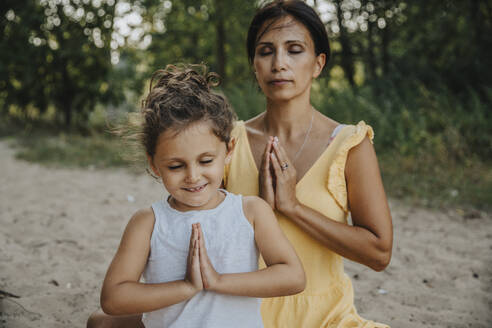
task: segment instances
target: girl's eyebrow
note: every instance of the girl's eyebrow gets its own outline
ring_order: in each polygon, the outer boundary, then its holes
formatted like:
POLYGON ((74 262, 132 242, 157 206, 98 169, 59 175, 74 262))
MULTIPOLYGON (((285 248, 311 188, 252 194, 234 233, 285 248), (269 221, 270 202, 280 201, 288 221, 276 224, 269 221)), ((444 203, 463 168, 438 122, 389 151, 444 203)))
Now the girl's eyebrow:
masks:
MULTIPOLYGON (((181 162, 185 161, 181 158, 177 157, 167 158, 165 157, 161 159, 161 162, 170 161, 176 161, 181 162)), ((207 151, 198 155, 197 158, 199 158, 205 156, 214 156, 217 154, 213 151, 207 151)))

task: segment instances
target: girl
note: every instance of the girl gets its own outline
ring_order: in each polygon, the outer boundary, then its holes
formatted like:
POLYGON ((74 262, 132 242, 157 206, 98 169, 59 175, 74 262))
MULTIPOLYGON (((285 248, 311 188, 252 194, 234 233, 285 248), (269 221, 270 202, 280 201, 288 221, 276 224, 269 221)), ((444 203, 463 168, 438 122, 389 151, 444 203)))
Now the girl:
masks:
POLYGON ((353 291, 350 279, 344 272, 342 257, 357 261, 377 271, 383 270, 390 262, 392 245, 392 222, 372 142, 373 130, 362 121, 355 125, 343 125, 317 111, 310 102, 312 80, 319 76, 329 58, 329 44, 325 28, 315 11, 302 1, 289 1, 274 1, 259 10, 250 24, 247 40, 247 52, 259 85, 266 98, 266 111, 246 122, 238 122, 232 134, 237 140, 234 154, 227 170, 225 186, 228 191, 248 195, 259 195, 274 208, 281 227, 296 249, 306 270, 307 286, 303 293, 294 296, 266 299, 262 303, 262 314, 265 327, 310 327, 367 328, 388 326, 363 319, 358 315, 353 303, 353 291), (353 225, 346 223, 350 209, 353 225))
MULTIPOLYGON (((225 166, 231 159, 234 143, 230 136, 234 115, 224 98, 209 89, 213 76, 199 73, 196 67, 179 68, 169 65, 165 70, 157 72, 152 79, 157 81, 144 102, 141 138, 153 173, 161 179, 170 196, 166 199, 154 203, 151 208, 138 211, 130 220, 125 230, 118 250, 106 274, 101 292, 101 307, 109 315, 129 315, 143 313, 142 323, 148 327, 262 327, 258 297, 269 297, 299 293, 304 289, 305 279, 302 266, 293 249, 281 231, 270 206, 258 197, 242 197, 220 189, 225 166), (266 264, 266 269, 258 270, 258 249, 266 264), (146 283, 138 282, 143 274, 146 283)), ((128 319, 128 326, 136 324, 128 319)), ((125 326, 114 321, 115 326, 125 326)))

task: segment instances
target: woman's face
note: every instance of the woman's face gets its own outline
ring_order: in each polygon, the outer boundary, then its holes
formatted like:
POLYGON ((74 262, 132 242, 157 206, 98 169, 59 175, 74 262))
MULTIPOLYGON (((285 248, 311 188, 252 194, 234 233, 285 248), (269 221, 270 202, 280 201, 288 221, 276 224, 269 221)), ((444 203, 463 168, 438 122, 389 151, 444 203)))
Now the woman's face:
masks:
MULTIPOLYGON (((325 54, 315 55, 315 48, 314 43, 307 28, 289 15, 274 22, 262 36, 258 41, 255 50, 255 55, 253 63, 257 80, 261 88, 268 99, 275 101, 288 101, 304 95, 309 98, 310 89, 312 80, 320 74, 325 63, 325 54)), ((271 23, 267 20, 260 32, 271 23)))

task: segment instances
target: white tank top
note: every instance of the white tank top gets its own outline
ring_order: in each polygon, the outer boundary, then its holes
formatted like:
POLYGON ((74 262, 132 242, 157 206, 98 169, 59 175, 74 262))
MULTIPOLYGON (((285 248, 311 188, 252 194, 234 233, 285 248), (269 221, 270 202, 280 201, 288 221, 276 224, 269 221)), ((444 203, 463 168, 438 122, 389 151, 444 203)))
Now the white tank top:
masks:
MULTIPOLYGON (((155 217, 155 222, 151 240, 150 254, 143 275, 146 283, 159 283, 178 280, 185 278, 188 250, 192 223, 200 222, 202 228, 208 255, 217 272, 222 273, 234 273, 249 272, 258 270, 258 251, 255 244, 253 228, 245 216, 242 207, 242 196, 233 194, 221 189, 226 195, 225 199, 214 209, 182 212, 173 209, 166 200, 154 203, 152 207, 155 217)), ((142 320, 146 328, 206 327, 214 328, 229 327, 239 328, 263 327, 260 311, 260 299, 248 297, 226 295, 208 291, 202 291, 189 300, 155 311, 143 314, 142 320)))

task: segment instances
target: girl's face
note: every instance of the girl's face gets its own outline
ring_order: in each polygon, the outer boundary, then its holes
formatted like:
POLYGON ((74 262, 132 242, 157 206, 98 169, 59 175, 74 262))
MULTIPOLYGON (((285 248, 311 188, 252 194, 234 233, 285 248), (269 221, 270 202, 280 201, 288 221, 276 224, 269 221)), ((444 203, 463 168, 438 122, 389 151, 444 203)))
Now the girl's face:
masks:
MULTIPOLYGON (((307 28, 289 15, 274 22, 262 36, 258 41, 255 51, 255 55, 253 63, 257 80, 260 86, 267 98, 276 101, 287 101, 305 94, 309 95, 312 79, 317 77, 321 72, 326 60, 325 54, 315 55, 315 48, 314 43, 307 28)), ((272 22, 266 21, 263 28, 272 22)))
POLYGON ((230 160, 232 152, 233 142, 231 142, 228 151, 225 143, 213 133, 210 122, 205 121, 193 123, 177 134, 173 129, 161 133, 158 140, 155 154, 153 159, 149 157, 149 162, 153 172, 161 178, 165 187, 172 197, 171 203, 175 209, 182 211, 210 209, 216 207, 222 199, 219 189, 223 178, 224 167, 230 160))

